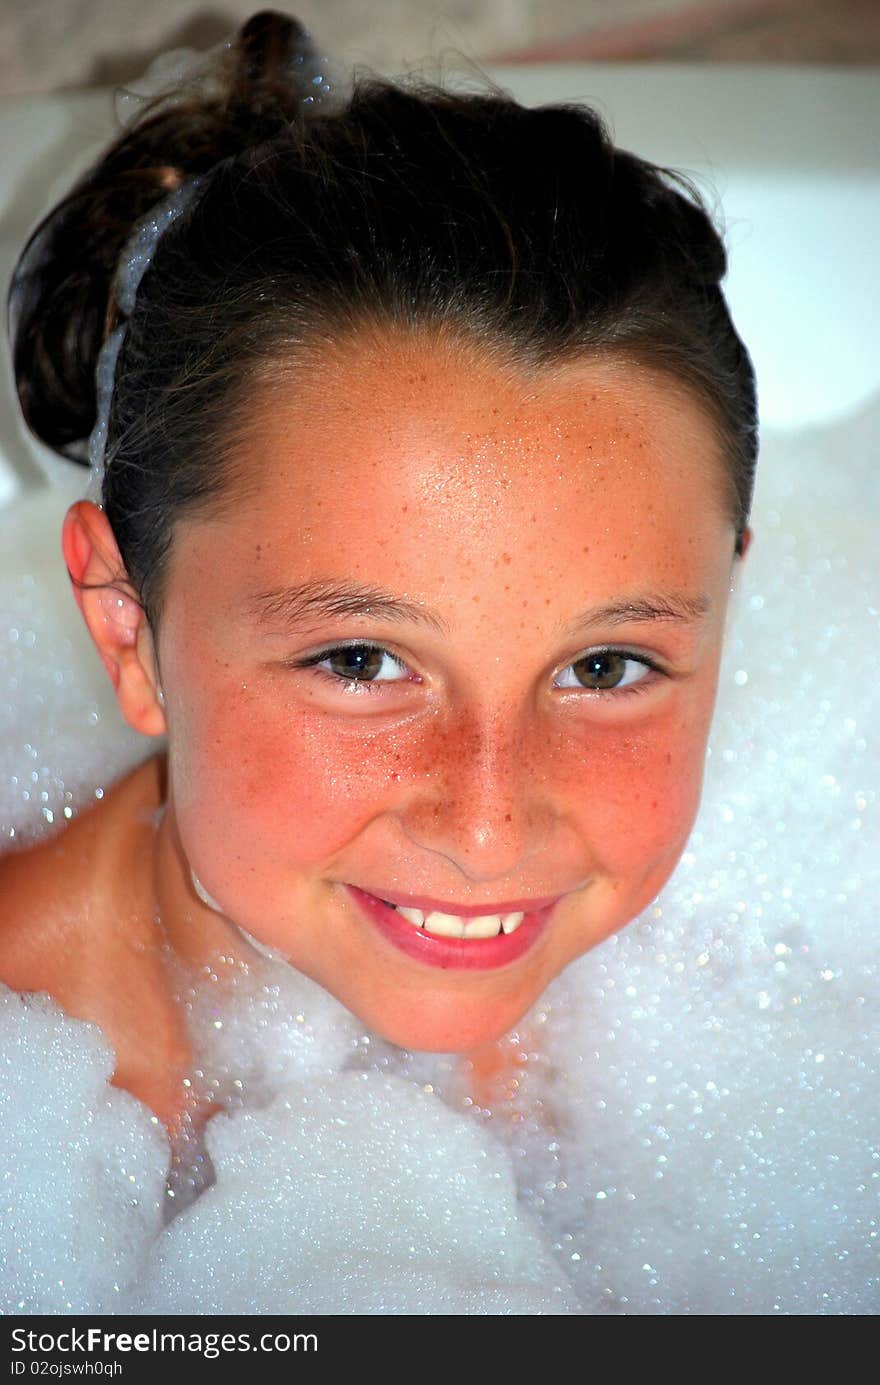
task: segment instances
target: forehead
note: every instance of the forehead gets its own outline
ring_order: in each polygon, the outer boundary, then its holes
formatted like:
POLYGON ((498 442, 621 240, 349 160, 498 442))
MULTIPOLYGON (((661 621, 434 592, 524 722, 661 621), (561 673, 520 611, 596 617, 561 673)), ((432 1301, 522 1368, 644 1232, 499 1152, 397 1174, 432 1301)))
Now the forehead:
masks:
POLYGON ((696 396, 672 376, 622 359, 582 359, 536 371, 500 360, 479 348, 441 337, 376 331, 313 353, 304 366, 275 370, 252 394, 238 451, 245 475, 257 481, 251 494, 269 512, 286 493, 299 502, 301 516, 323 508, 329 495, 346 509, 387 500, 390 493, 426 524, 459 506, 472 520, 498 521, 499 513, 533 501, 588 502, 596 513, 625 493, 634 526, 657 518, 658 508, 686 508, 687 519, 724 511, 725 466, 714 423, 696 396))
POLYGON ((247 407, 238 414, 233 458, 240 481, 225 487, 222 509, 185 519, 175 530, 163 614, 166 631, 215 617, 224 638, 256 638, 253 613, 267 595, 313 585, 377 590, 432 612, 457 641, 473 640, 474 658, 507 630, 543 648, 584 609, 668 594, 711 606, 715 631, 719 630, 733 558, 734 525, 725 508, 723 462, 711 419, 689 392, 664 374, 618 360, 581 360, 551 369, 526 370, 457 343, 380 333, 313 352, 306 365, 281 362, 254 384, 247 407))
POLYGON ((505 362, 480 348, 440 336, 375 331, 313 353, 305 365, 278 369, 252 393, 239 448, 242 470, 254 483, 243 508, 254 521, 275 528, 292 508, 300 531, 389 512, 427 534, 457 519, 471 527, 528 526, 556 516, 560 531, 589 517, 591 530, 620 523, 623 506, 627 531, 635 537, 666 520, 691 530, 727 523, 725 465, 713 421, 696 396, 672 376, 619 358, 584 358, 539 370, 505 362))

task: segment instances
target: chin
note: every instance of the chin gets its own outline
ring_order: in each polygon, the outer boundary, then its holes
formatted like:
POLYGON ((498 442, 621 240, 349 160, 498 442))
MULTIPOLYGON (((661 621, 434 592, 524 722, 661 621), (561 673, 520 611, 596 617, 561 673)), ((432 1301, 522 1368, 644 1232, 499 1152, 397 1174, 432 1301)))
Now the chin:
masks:
POLYGON ((371 1030, 398 1047, 414 1052, 467 1053, 501 1038, 515 1026, 535 1001, 531 997, 527 1003, 494 1006, 488 1015, 485 1008, 475 1006, 472 1014, 460 1005, 431 1005, 427 1003, 419 1007, 418 1013, 376 1014, 354 1011, 371 1030))

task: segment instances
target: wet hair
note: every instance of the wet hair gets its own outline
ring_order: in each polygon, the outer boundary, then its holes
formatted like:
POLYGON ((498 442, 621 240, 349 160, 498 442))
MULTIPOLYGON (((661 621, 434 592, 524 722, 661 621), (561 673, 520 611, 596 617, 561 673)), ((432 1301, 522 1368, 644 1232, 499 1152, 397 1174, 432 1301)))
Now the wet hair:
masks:
POLYGON ((202 174, 198 193, 162 235, 140 283, 116 364, 101 499, 135 592, 156 632, 174 524, 181 516, 220 510, 238 486, 259 483, 242 472, 240 441, 248 398, 268 371, 366 328, 437 329, 511 362, 535 369, 603 354, 667 372, 710 412, 724 457, 723 504, 735 528, 735 553, 740 555, 751 504, 758 440, 756 379, 719 285, 727 269, 726 249, 698 190, 686 177, 615 147, 601 118, 586 105, 567 103, 525 108, 489 82, 482 92, 455 92, 421 77, 391 81, 363 72, 335 99, 311 100, 321 68, 307 32, 295 19, 264 11, 248 21, 201 88, 150 103, 33 234, 13 280, 15 377, 25 419, 42 441, 80 461, 96 416, 96 361, 119 312, 112 284, 134 228, 184 181, 202 174))

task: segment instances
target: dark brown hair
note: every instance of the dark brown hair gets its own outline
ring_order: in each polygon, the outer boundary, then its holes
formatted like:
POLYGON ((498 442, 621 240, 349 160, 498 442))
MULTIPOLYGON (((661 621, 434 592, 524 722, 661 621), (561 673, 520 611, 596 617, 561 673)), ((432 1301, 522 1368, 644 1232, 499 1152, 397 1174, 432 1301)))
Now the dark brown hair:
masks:
POLYGON ((298 21, 265 11, 251 18, 196 95, 181 93, 149 105, 33 234, 13 281, 15 375, 25 419, 44 442, 81 460, 96 415, 95 362, 117 312, 111 283, 133 228, 185 178, 205 175, 195 198, 163 235, 141 282, 116 365, 102 498, 132 585, 155 631, 174 522, 185 512, 222 504, 238 474, 233 421, 253 381, 266 366, 365 325, 445 328, 526 365, 546 366, 580 355, 611 353, 665 371, 696 395, 715 421, 727 468, 726 504, 740 553, 750 510, 758 442, 755 376, 719 286, 726 271, 725 247, 696 188, 684 177, 615 147, 599 115, 580 103, 525 108, 498 89, 460 94, 418 78, 395 82, 361 74, 344 98, 327 99, 320 61, 298 21))

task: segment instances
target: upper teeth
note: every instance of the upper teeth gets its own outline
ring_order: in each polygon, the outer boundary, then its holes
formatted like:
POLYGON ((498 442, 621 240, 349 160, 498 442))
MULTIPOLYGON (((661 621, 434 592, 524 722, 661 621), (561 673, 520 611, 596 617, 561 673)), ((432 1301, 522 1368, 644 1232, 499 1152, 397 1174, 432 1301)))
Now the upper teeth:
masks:
POLYGON ((417 908, 394 905, 398 912, 414 925, 434 934, 447 937, 476 939, 493 937, 502 932, 509 934, 515 931, 524 919, 524 911, 512 912, 504 915, 494 914, 466 918, 438 911, 425 912, 417 908))

